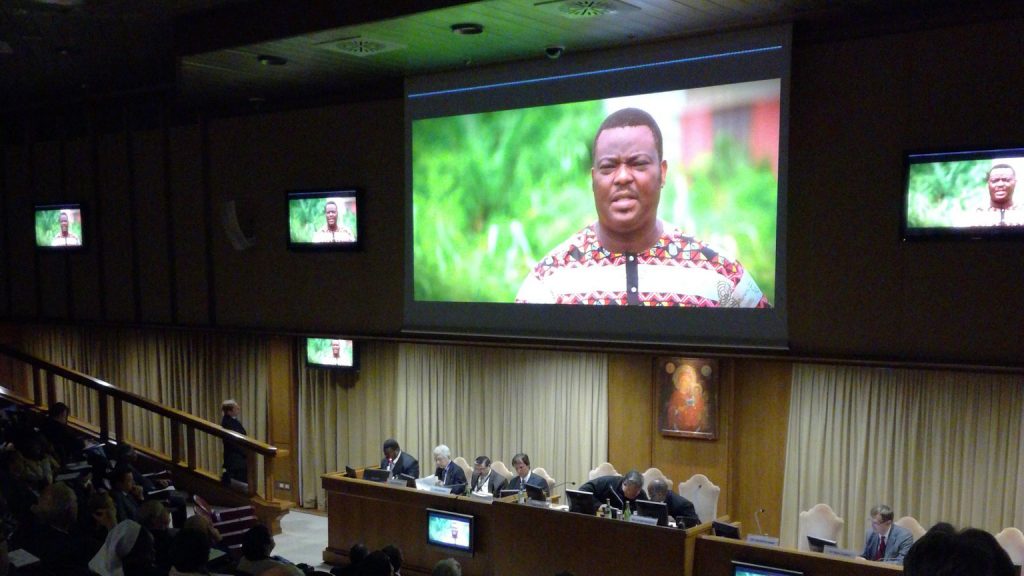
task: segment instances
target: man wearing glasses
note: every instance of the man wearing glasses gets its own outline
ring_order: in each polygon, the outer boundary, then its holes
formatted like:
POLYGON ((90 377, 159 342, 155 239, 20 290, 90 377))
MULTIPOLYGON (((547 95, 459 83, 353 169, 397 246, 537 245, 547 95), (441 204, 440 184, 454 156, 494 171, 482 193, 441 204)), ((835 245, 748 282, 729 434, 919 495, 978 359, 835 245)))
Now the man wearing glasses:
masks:
POLYGON ((898 526, 893 523, 893 511, 888 505, 878 505, 871 509, 870 514, 872 527, 865 536, 865 547, 861 556, 867 560, 898 564, 902 565, 905 558, 913 543, 913 536, 909 531, 898 526))

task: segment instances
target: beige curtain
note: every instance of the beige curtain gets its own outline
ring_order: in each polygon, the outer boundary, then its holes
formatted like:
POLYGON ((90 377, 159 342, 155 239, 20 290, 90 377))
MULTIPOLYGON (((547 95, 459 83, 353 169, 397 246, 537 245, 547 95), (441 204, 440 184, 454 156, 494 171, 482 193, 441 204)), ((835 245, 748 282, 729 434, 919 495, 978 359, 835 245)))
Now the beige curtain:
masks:
POLYGON ((1009 526, 1024 526, 1024 502, 1022 428, 1024 377, 971 373, 796 365, 793 372, 783 498, 781 536, 784 545, 796 546, 799 512, 821 502, 829 504, 846 522, 840 546, 861 549, 871 506, 889 503, 897 517, 912 515, 926 527, 945 520, 959 527, 978 527, 995 533, 1009 526))
POLYGON ((604 354, 529 351, 457 346, 367 344, 362 350, 362 370, 349 387, 330 381, 330 373, 300 369, 300 412, 303 474, 302 505, 325 507, 319 476, 324 472, 342 469, 345 464, 379 464, 381 441, 394 436, 406 450, 420 461, 421 477, 433 473, 432 448, 442 442, 450 447, 454 456, 463 456, 469 461, 482 454, 510 465, 511 457, 520 450, 529 454, 534 467, 542 467, 558 481, 583 480, 594 465, 607 459, 607 360, 604 354))
MULTIPOLYGON (((27 353, 106 381, 114 386, 220 424, 220 404, 227 398, 235 398, 242 407, 242 421, 250 437, 266 440, 268 373, 269 354, 267 339, 243 335, 215 335, 187 332, 151 330, 64 327, 31 327, 24 330, 22 345, 27 353)), ((170 451, 168 421, 133 407, 125 407, 125 438, 130 442, 166 453, 170 451)), ((95 395, 59 379, 58 398, 70 405, 72 416, 98 426, 99 418, 95 395)), ((200 467, 219 476, 222 459, 222 442, 201 432, 197 437, 200 467)))

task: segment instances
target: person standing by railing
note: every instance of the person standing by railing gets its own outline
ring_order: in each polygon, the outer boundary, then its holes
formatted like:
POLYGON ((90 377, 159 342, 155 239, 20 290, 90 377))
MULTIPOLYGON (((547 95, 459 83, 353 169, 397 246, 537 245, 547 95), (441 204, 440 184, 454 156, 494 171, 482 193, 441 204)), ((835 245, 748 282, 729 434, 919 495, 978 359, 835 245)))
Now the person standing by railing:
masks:
MULTIPOLYGON (((234 444, 225 439, 223 448, 224 458, 222 476, 222 482, 229 485, 232 480, 244 483, 248 483, 247 460, 245 452, 234 444)), ((240 406, 233 398, 223 401, 221 408, 223 413, 221 425, 224 428, 246 436, 246 431, 239 419, 240 413, 240 406)))

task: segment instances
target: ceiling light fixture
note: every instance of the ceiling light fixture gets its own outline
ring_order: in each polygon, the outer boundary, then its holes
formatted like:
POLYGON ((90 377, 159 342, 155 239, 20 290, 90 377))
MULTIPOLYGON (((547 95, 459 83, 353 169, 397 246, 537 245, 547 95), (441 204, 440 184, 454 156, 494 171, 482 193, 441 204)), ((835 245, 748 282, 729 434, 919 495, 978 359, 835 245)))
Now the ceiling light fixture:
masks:
POLYGON ((451 25, 451 31, 456 34, 461 35, 476 35, 481 34, 484 30, 483 24, 473 23, 463 22, 465 23, 458 23, 451 25))
POLYGON ((256 56, 259 63, 265 66, 281 66, 286 65, 288 61, 284 58, 276 56, 270 55, 263 54, 256 56))

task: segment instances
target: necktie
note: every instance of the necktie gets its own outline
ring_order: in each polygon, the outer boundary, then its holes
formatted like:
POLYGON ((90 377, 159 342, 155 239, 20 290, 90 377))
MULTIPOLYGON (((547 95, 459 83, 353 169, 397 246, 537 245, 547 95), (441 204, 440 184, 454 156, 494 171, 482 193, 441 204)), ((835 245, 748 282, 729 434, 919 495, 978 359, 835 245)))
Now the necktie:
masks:
POLYGON ((876 560, 882 560, 884 557, 886 546, 885 536, 880 536, 880 543, 878 549, 877 556, 876 560))

